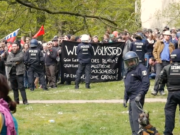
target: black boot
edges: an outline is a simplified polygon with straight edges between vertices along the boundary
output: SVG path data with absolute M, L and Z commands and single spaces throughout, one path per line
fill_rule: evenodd
M 18 105 L 19 103 L 19 95 L 18 90 L 13 90 L 14 96 L 14 100 Z
M 30 91 L 34 91 L 34 89 L 32 88 L 30 88 Z
M 42 89 L 45 91 L 48 91 L 48 88 L 46 87 Z
M 18 103 L 19 105 L 19 101 L 15 101 L 17 105 Z
M 79 89 L 79 84 L 75 84 L 75 89 Z
M 30 104 L 26 101 L 23 101 L 24 106 L 25 105 L 29 105 Z
M 26 93 L 27 92 L 23 89 L 20 90 L 20 91 L 23 102 L 23 104 L 28 105 Z
M 90 85 L 88 84 L 86 84 L 86 88 L 89 89 L 90 89 Z

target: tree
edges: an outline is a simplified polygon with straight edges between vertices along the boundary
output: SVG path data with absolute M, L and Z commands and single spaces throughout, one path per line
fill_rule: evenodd
M 170 2 L 168 0 L 166 4 L 164 2 L 164 9 L 162 10 L 157 10 L 155 14 L 156 19 L 158 22 L 162 22 L 159 24 L 161 25 L 161 29 L 163 29 L 163 24 L 164 26 L 175 27 L 179 27 L 180 25 L 180 15 L 179 17 L 180 11 L 180 2 L 178 2 L 175 0 L 174 2 L 174 0 Z
M 44 24 L 46 33 L 44 36 L 44 40 L 50 40 L 55 35 L 60 34 L 58 35 L 69 34 L 74 34 L 79 35 L 83 33 L 88 33 L 92 35 L 97 35 L 102 36 L 105 32 L 108 27 L 114 30 L 123 31 L 126 27 L 130 32 L 136 30 L 139 26 L 135 22 L 134 1 L 130 0 L 116 0 L 112 1 L 108 0 L 52 0 L 44 0 L 40 1 L 36 0 L 9 0 L 5 1 L 1 0 L 0 3 L 0 8 L 5 9 L 0 11 L 0 15 L 1 15 L 0 19 L 4 20 L 0 25 L 0 30 L 3 32 L 0 36 L 4 36 L 14 29 L 20 27 L 21 29 L 21 35 L 29 35 L 31 36 L 36 33 L 42 24 Z

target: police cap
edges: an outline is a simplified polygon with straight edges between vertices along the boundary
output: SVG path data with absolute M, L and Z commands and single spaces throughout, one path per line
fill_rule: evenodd
M 176 49 L 172 51 L 174 52 L 171 53 L 171 60 L 174 62 L 180 62 L 180 49 Z

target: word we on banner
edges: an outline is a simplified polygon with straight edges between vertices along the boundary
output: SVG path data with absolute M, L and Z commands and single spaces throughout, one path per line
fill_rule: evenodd
M 121 78 L 121 74 L 122 58 L 122 54 L 125 42 L 117 42 L 115 43 L 91 43 L 93 49 L 94 55 L 91 61 L 91 81 L 94 82 L 114 81 L 122 79 Z M 62 45 L 61 62 L 61 77 L 62 81 L 74 81 L 76 77 L 76 73 L 78 66 L 79 62 L 78 62 L 76 50 L 79 43 L 77 42 L 63 41 Z M 82 80 L 85 79 L 85 75 L 84 74 L 81 78 Z

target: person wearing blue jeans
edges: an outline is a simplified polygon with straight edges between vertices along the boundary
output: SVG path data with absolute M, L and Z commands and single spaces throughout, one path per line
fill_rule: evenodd
M 155 59 L 151 57 L 149 60 L 149 64 L 148 68 L 149 74 L 149 79 L 155 79 L 156 75 L 156 68 L 155 63 L 156 65 Z
M 156 75 L 155 73 L 150 73 L 149 78 L 150 79 L 155 79 Z

